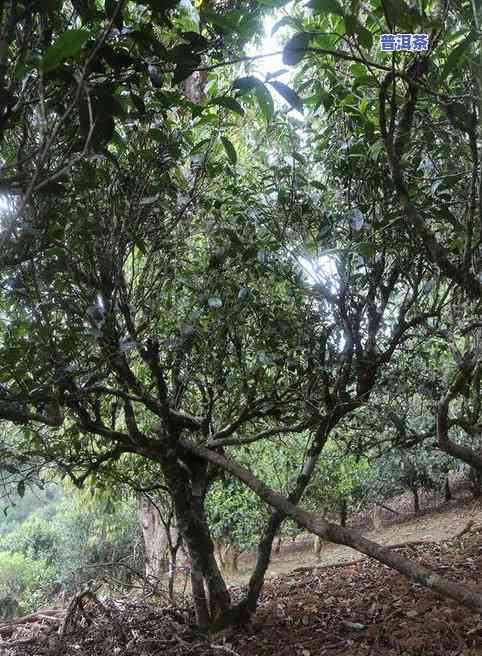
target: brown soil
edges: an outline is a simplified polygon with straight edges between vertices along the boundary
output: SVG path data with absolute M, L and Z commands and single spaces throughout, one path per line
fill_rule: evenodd
M 244 637 L 235 635 L 230 638 L 236 652 L 245 656 L 317 656 L 321 655 L 372 656 L 391 656 L 396 654 L 407 656 L 474 656 L 482 653 L 482 625 L 480 615 L 470 612 L 447 599 L 443 599 L 418 585 L 412 584 L 395 572 L 373 561 L 363 560 L 354 565 L 327 568 L 276 577 L 267 584 L 256 620 L 255 630 Z M 440 573 L 480 590 L 482 578 L 482 537 L 478 534 L 444 546 L 434 544 L 402 550 L 405 556 L 416 559 Z
M 482 654 L 482 624 L 480 616 L 405 579 L 395 572 L 373 561 L 363 560 L 354 564 L 321 568 L 274 577 L 266 584 L 257 615 L 251 625 L 211 636 L 208 640 L 192 627 L 192 609 L 160 607 L 144 602 L 121 601 L 102 598 L 89 600 L 75 609 L 60 642 L 57 620 L 46 618 L 27 625 L 14 626 L 12 631 L 0 626 L 0 653 L 4 656 L 38 656 L 43 655 L 90 656 L 212 656 L 226 654 L 238 656 L 474 656 Z M 404 555 L 415 559 L 436 571 L 478 590 L 482 584 L 482 528 L 459 539 L 439 544 L 433 543 L 401 550 Z M 239 587 L 232 590 L 234 598 L 243 593 Z
M 286 541 L 280 554 L 274 555 L 258 611 L 251 625 L 211 636 L 208 640 L 194 629 L 192 608 L 125 599 L 120 600 L 91 596 L 75 607 L 67 624 L 64 615 L 40 616 L 23 623 L 0 626 L 0 656 L 202 656 L 460 656 L 482 656 L 482 617 L 405 579 L 396 572 L 347 548 L 325 544 L 319 562 L 315 561 L 309 536 L 303 536 L 295 543 Z M 384 544 L 427 540 L 427 544 L 405 547 L 399 551 L 440 573 L 477 591 L 482 591 L 482 506 L 461 492 L 456 500 L 436 510 L 425 502 L 425 512 L 416 518 L 403 511 L 396 521 L 376 532 L 366 528 L 366 535 Z M 241 598 L 255 555 L 246 553 L 240 563 L 242 572 L 230 580 L 232 599 Z M 460 538 L 449 540 L 470 522 L 474 522 L 472 530 Z M 390 503 L 391 507 L 403 508 L 402 499 Z M 353 520 L 360 526 L 367 523 L 361 515 Z
M 422 513 L 418 516 L 414 516 L 409 506 L 407 494 L 387 502 L 389 506 L 399 511 L 401 515 L 395 516 L 385 512 L 383 517 L 387 525 L 377 531 L 368 528 L 362 529 L 369 521 L 367 512 L 353 518 L 351 525 L 361 527 L 365 536 L 382 544 L 397 544 L 408 541 L 428 541 L 439 542 L 452 537 L 472 519 L 476 525 L 482 524 L 482 503 L 471 499 L 466 488 L 460 487 L 453 501 L 444 503 L 435 509 L 432 504 L 438 500 L 427 492 L 423 499 Z M 335 564 L 354 560 L 363 556 L 351 548 L 327 543 L 323 545 L 320 560 L 317 562 L 313 549 L 313 538 L 308 534 L 301 534 L 293 543 L 289 537 L 283 540 L 280 553 L 273 553 L 268 573 L 268 578 L 288 573 L 298 567 Z M 248 582 L 255 559 L 255 553 L 246 553 L 239 558 L 239 574 L 226 574 L 231 585 L 242 585 Z

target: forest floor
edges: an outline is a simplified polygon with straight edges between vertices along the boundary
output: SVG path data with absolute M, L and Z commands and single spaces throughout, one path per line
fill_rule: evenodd
M 482 656 L 482 618 L 455 603 L 409 581 L 394 571 L 370 559 L 358 557 L 352 550 L 332 545 L 323 547 L 320 562 L 316 562 L 307 536 L 292 545 L 288 540 L 273 560 L 257 614 L 249 626 L 216 634 L 207 639 L 192 628 L 192 609 L 187 606 L 161 606 L 142 600 L 111 599 L 88 594 L 67 610 L 67 616 L 43 616 L 5 628 L 0 625 L 0 656 L 35 656 L 55 654 L 61 656 L 286 656 Z M 409 543 L 422 540 L 426 544 L 406 545 L 397 552 L 429 567 L 438 573 L 480 592 L 482 588 L 482 504 L 471 500 L 461 492 L 455 500 L 435 510 L 427 503 L 425 512 L 415 519 L 406 511 L 397 516 L 398 521 L 376 532 L 368 530 L 367 535 L 385 544 Z M 231 581 L 230 591 L 234 599 L 241 598 L 252 555 L 248 553 L 243 560 L 241 574 Z M 463 537 L 452 539 L 470 521 L 475 523 Z M 357 517 L 353 522 L 364 525 L 364 518 Z
M 401 495 L 386 503 L 399 514 L 383 511 L 382 520 L 385 525 L 377 530 L 372 528 L 370 515 L 366 512 L 355 515 L 349 525 L 360 529 L 368 539 L 387 545 L 415 541 L 438 542 L 451 538 L 471 520 L 477 525 L 482 525 L 482 501 L 474 501 L 461 480 L 454 483 L 454 496 L 451 501 L 438 504 L 438 499 L 429 491 L 422 495 L 422 512 L 416 516 L 412 512 L 409 495 Z M 322 546 L 319 561 L 315 556 L 313 548 L 313 537 L 308 534 L 300 534 L 294 542 L 288 537 L 283 539 L 280 553 L 273 553 L 268 572 L 268 578 L 288 573 L 301 566 L 324 566 L 362 559 L 362 555 L 348 547 L 327 543 Z M 228 582 L 233 585 L 242 585 L 247 583 L 256 557 L 254 551 L 240 555 L 237 574 L 227 573 Z
M 480 616 L 409 581 L 392 570 L 371 560 L 365 559 L 353 564 L 307 569 L 276 577 L 267 582 L 254 626 L 245 636 L 233 633 L 225 637 L 236 652 L 245 656 L 396 656 L 473 656 L 482 654 L 482 622 Z M 482 582 L 482 536 L 477 532 L 459 540 L 408 547 L 398 552 L 458 582 L 462 582 L 472 589 L 480 591 Z

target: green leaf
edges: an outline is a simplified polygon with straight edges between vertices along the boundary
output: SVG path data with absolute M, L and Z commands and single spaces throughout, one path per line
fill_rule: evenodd
M 419 23 L 421 18 L 422 18 L 415 7 L 409 7 L 404 0 L 384 0 L 384 10 L 386 14 L 388 24 L 391 29 L 396 26 L 407 29 L 412 28 Z
M 265 78 L 265 81 L 269 81 L 269 80 L 280 76 L 288 72 L 288 69 L 282 68 L 284 69 L 280 69 L 271 73 L 268 73 Z
M 370 258 L 376 256 L 376 249 L 374 244 L 370 242 L 359 242 L 356 247 L 356 251 L 366 258 Z
M 22 480 L 23 481 L 19 481 L 17 485 L 17 492 L 19 496 L 23 498 L 25 493 L 25 482 Z
M 351 35 L 357 33 L 361 26 L 356 15 L 349 14 L 344 17 L 344 20 L 347 33 Z
M 173 76 L 173 84 L 177 84 L 183 81 L 189 77 L 193 72 L 196 69 L 188 66 L 178 65 L 175 70 Z
M 379 87 L 380 85 L 379 81 L 374 77 L 370 75 L 360 75 L 355 78 L 354 84 L 354 88 L 363 87 L 363 86 L 368 87 Z
M 443 74 L 444 76 L 451 72 L 459 62 L 465 52 L 469 49 L 472 44 L 474 40 L 474 35 L 470 34 L 455 48 L 451 52 L 448 57 L 444 69 Z
M 224 107 L 241 115 L 244 115 L 244 110 L 240 104 L 233 98 L 226 96 L 221 96 L 214 99 L 211 104 L 213 104 Z
M 369 49 L 372 47 L 373 41 L 373 37 L 370 31 L 363 27 L 358 30 L 358 41 L 360 45 L 364 48 Z
M 114 137 L 115 127 L 114 115 L 118 114 L 116 98 L 112 94 L 110 89 L 107 87 L 97 89 L 95 94 L 91 94 L 90 107 L 86 97 L 82 97 L 79 103 L 79 113 L 80 131 L 82 139 L 79 143 L 79 147 L 83 147 L 85 139 L 89 136 L 91 145 L 94 149 L 101 149 Z M 91 132 L 91 117 L 93 120 L 93 128 Z
M 246 93 L 257 87 L 264 87 L 263 82 L 254 76 L 247 76 L 240 78 L 236 79 L 232 85 L 233 90 L 237 89 L 243 93 Z
M 134 106 L 141 115 L 144 115 L 146 111 L 146 107 L 144 102 L 142 98 L 138 95 L 132 92 L 131 91 L 130 97 L 132 102 Z
M 211 139 L 209 138 L 205 138 L 199 142 L 192 148 L 191 153 L 191 154 L 195 154 L 200 152 L 205 149 L 205 145 L 206 146 L 210 143 Z
M 196 32 L 192 31 L 187 31 L 181 33 L 182 38 L 190 42 L 191 46 L 196 49 L 204 49 L 209 46 L 209 41 L 204 37 Z
M 297 22 L 293 17 L 289 16 L 285 16 L 275 23 L 271 30 L 271 37 L 282 27 L 288 26 L 293 27 L 296 29 L 299 29 L 299 26 Z
M 147 0 L 145 4 L 150 7 L 152 11 L 164 12 L 168 10 L 173 9 L 179 4 L 179 0 Z
M 95 5 L 92 7 L 92 3 L 87 0 L 72 0 L 72 4 L 74 8 L 77 12 L 81 18 L 83 23 L 87 23 L 91 21 L 95 16 Z
M 303 102 L 296 92 L 286 85 L 276 80 L 274 80 L 269 82 L 275 89 L 293 108 L 299 110 L 297 111 L 303 112 Z
M 236 164 L 237 160 L 237 154 L 234 146 L 230 140 L 225 137 L 222 136 L 221 139 L 222 142 L 228 157 L 232 164 Z
M 298 64 L 303 58 L 306 53 L 306 50 L 309 44 L 310 39 L 310 35 L 304 32 L 299 32 L 292 37 L 286 44 L 283 51 L 283 63 L 292 66 Z
M 167 142 L 166 138 L 166 134 L 161 130 L 157 128 L 153 128 L 148 133 L 149 137 L 153 139 L 158 143 L 162 144 L 166 144 Z
M 328 13 L 335 14 L 340 16 L 344 16 L 344 12 L 343 9 L 337 0 L 311 0 L 306 6 L 314 11 L 314 13 Z
M 189 44 L 180 44 L 167 51 L 167 58 L 172 62 L 180 65 L 186 67 L 195 67 L 199 65 L 201 61 L 200 56 L 197 54 L 192 52 L 192 46 Z
M 229 33 L 237 30 L 237 23 L 229 17 L 219 14 L 207 8 L 202 8 L 200 15 L 201 21 L 210 23 L 220 28 L 224 31 Z
M 73 29 L 65 32 L 48 48 L 42 60 L 41 65 L 43 72 L 48 72 L 54 69 L 69 57 L 73 57 L 79 53 L 83 46 L 90 36 L 89 32 L 83 29 Z
M 273 100 L 271 94 L 267 88 L 263 83 L 262 85 L 256 88 L 255 93 L 259 106 L 264 118 L 268 123 L 272 118 L 274 114 L 274 105 Z

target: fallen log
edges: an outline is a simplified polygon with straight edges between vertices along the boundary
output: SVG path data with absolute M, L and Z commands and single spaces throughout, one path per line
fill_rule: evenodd
M 425 545 L 440 545 L 453 540 L 458 539 L 469 532 L 476 532 L 482 530 L 482 527 L 474 527 L 474 523 L 471 519 L 464 527 L 454 535 L 437 542 L 432 540 L 417 540 L 409 541 L 388 545 L 382 545 L 388 549 L 393 550 Z M 312 572 L 327 569 L 334 569 L 352 566 L 362 562 L 369 561 L 369 557 L 360 556 L 358 559 L 331 564 L 321 565 L 315 564 L 311 566 L 299 567 L 293 570 L 292 573 Z
M 394 514 L 399 515 L 401 514 L 397 511 L 384 504 L 380 503 L 376 505 Z
M 473 520 L 469 520 L 469 521 L 465 527 L 451 538 L 452 539 L 457 539 L 461 537 L 465 534 L 472 530 L 473 524 L 474 526 L 474 522 Z
M 4 632 L 13 631 L 17 626 L 25 624 L 40 623 L 44 621 L 61 624 L 60 623 L 62 620 L 63 615 L 65 611 L 61 611 L 63 612 L 57 616 L 51 615 L 44 612 L 42 613 L 38 612 L 30 614 L 29 615 L 14 619 L 4 624 L 0 625 L 0 633 Z
M 35 637 L 31 637 L 33 638 L 22 639 L 10 641 L 6 641 L 0 642 L 0 648 L 5 649 L 3 648 L 8 649 L 13 647 L 22 646 L 33 643 L 38 639 Z
M 333 524 L 314 513 L 303 510 L 278 493 L 268 487 L 251 472 L 233 459 L 202 446 L 194 445 L 189 439 L 179 439 L 179 446 L 185 451 L 219 466 L 244 483 L 262 499 L 285 516 L 293 519 L 307 530 L 325 540 L 350 547 L 394 569 L 412 581 L 422 585 L 446 597 L 450 597 L 459 603 L 482 614 L 482 594 L 460 583 L 455 582 L 420 564 L 395 553 L 393 549 L 367 539 L 358 531 Z

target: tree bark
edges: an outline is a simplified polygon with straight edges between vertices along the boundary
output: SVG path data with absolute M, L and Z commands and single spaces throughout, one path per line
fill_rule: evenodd
M 411 489 L 411 491 L 413 496 L 414 508 L 414 514 L 417 515 L 420 513 L 420 504 L 419 493 L 418 488 L 415 487 Z
M 347 517 L 347 502 L 345 498 L 343 498 L 340 503 L 340 524 L 342 527 L 346 527 Z
M 469 465 L 475 470 L 482 473 L 482 458 L 481 454 L 466 446 L 458 444 L 449 439 L 449 408 L 450 404 L 457 395 L 461 393 L 469 378 L 474 367 L 474 362 L 467 361 L 463 363 L 448 390 L 438 405 L 436 420 L 436 427 L 437 443 L 439 448 L 446 453 L 461 460 Z
M 444 494 L 446 503 L 447 502 L 451 500 L 452 500 L 452 493 L 451 491 L 449 477 L 447 476 L 445 480 L 444 489 Z
M 470 477 L 472 484 L 472 494 L 475 500 L 476 499 L 480 498 L 482 494 L 482 476 L 480 472 L 476 469 L 472 467 L 470 471 Z
M 275 550 L 275 553 L 279 554 L 281 550 L 282 538 L 283 537 L 279 534 L 278 534 L 276 542 L 274 552 Z
M 238 559 L 242 552 L 236 547 L 234 546 L 232 551 L 231 554 L 231 572 L 236 575 L 239 571 L 238 566 Z
M 204 579 L 203 575 L 201 559 L 196 552 L 192 553 L 190 549 L 191 559 L 191 583 L 192 597 L 196 614 L 196 620 L 199 628 L 204 631 L 208 630 L 210 623 L 210 617 L 204 584 Z
M 182 537 L 176 532 L 175 538 L 173 541 L 173 537 L 170 531 L 168 531 L 168 540 L 169 558 L 168 581 L 168 591 L 170 600 L 174 602 L 174 587 L 177 570 L 177 555 L 182 543 Z
M 331 524 L 317 515 L 303 510 L 296 506 L 287 499 L 266 486 L 249 471 L 228 457 L 211 451 L 203 447 L 198 447 L 182 439 L 183 448 L 192 452 L 221 467 L 243 482 L 267 503 L 278 510 L 284 517 L 289 516 L 311 532 L 326 540 L 347 546 L 367 555 L 396 570 L 411 580 L 431 589 L 436 592 L 453 599 L 467 607 L 482 613 L 482 594 L 470 590 L 464 586 L 449 580 L 421 565 L 401 556 L 390 549 L 364 538 L 358 531 Z
M 160 518 L 160 514 L 158 509 L 145 495 L 140 495 L 138 502 L 138 515 L 143 537 L 145 552 L 145 572 L 146 578 L 150 578 L 159 579 L 162 574 L 167 570 L 168 563 L 167 554 L 168 542 L 165 528 Z
M 224 572 L 226 568 L 225 557 L 225 546 L 221 540 L 215 540 L 215 552 L 218 564 L 222 572 Z
M 382 508 L 380 504 L 376 504 L 373 509 L 372 514 L 372 516 L 373 528 L 378 531 L 382 526 L 383 525 L 382 514 Z
M 272 544 L 286 516 L 279 508 L 276 508 L 270 518 L 262 534 L 261 540 L 258 545 L 256 565 L 248 586 L 248 594 L 240 605 L 240 619 L 255 612 L 271 557 Z M 320 455 L 328 438 L 331 428 L 339 421 L 336 417 L 330 420 L 326 418 L 318 427 L 312 445 L 307 454 L 302 471 L 298 477 L 294 488 L 287 498 L 291 504 L 298 504 L 307 486 L 310 481 Z
M 204 510 L 204 497 L 206 490 L 206 462 L 197 459 L 189 469 L 179 463 L 175 446 L 168 445 L 159 458 L 166 482 L 171 492 L 175 509 L 177 527 L 187 547 L 191 562 L 191 582 L 198 623 L 201 629 L 205 630 L 217 622 L 231 607 L 230 596 L 216 561 L 214 552 L 214 548 Z
M 322 546 L 322 541 L 319 536 L 315 535 L 314 542 L 314 553 L 317 560 L 320 560 L 321 556 Z

